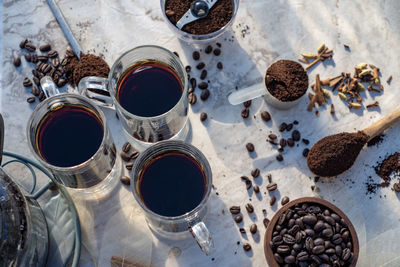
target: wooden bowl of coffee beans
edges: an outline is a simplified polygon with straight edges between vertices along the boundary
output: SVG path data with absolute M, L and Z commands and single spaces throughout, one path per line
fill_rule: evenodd
M 278 210 L 267 227 L 264 240 L 264 250 L 268 265 L 273 267 L 282 266 L 356 266 L 359 253 L 359 245 L 357 235 L 353 225 L 348 218 L 339 208 L 325 200 L 319 198 L 309 197 L 305 197 L 291 201 Z

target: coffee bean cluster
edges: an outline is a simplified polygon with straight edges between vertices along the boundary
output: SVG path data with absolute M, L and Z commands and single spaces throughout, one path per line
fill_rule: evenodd
M 121 159 L 125 162 L 125 167 L 128 171 L 132 170 L 134 163 L 131 161 L 133 161 L 139 156 L 139 152 L 135 150 L 132 150 L 132 147 L 130 143 L 128 142 L 127 142 L 122 146 L 122 150 L 120 154 Z M 123 184 L 128 185 L 130 185 L 130 178 L 127 176 L 122 176 L 120 180 Z
M 281 266 L 349 266 L 354 258 L 353 245 L 348 226 L 345 220 L 335 213 L 323 206 L 312 203 L 298 204 L 289 209 L 280 216 L 274 228 L 271 241 L 269 245 L 273 251 L 276 262 Z
M 37 48 L 29 39 L 25 39 L 20 42 L 19 46 L 24 54 L 25 61 L 35 66 L 32 70 L 32 79 L 25 77 L 22 85 L 27 88 L 32 87 L 32 96 L 27 98 L 27 103 L 34 103 L 37 97 L 42 102 L 46 97 L 40 86 L 40 79 L 47 75 L 52 78 L 57 87 L 62 87 L 67 84 L 68 80 L 66 74 L 65 68 L 70 58 L 75 57 L 74 52 L 70 49 L 66 51 L 66 56 L 60 61 L 58 50 L 53 50 L 50 44 L 46 43 L 39 46 L 40 54 L 36 53 Z M 13 63 L 18 68 L 21 64 L 21 60 L 19 56 L 14 58 Z

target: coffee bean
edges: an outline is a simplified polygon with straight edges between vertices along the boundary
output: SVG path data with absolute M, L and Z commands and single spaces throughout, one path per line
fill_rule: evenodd
M 240 213 L 240 206 L 231 206 L 230 209 L 231 214 L 234 214 L 235 215 Z
M 27 42 L 27 44 L 26 42 L 24 48 L 31 52 L 34 52 L 36 50 L 36 46 L 34 46 L 31 42 Z
M 58 67 L 60 63 L 58 58 L 54 58 L 51 60 L 51 64 L 55 67 Z
M 311 226 L 315 225 L 317 221 L 317 219 L 315 215 L 310 215 L 312 214 L 308 215 L 307 215 L 303 217 L 303 223 L 304 223 Z
M 195 60 L 199 60 L 200 58 L 200 53 L 198 51 L 194 51 L 192 54 L 193 59 Z
M 210 91 L 207 89 L 205 89 L 201 92 L 200 97 L 202 101 L 203 101 L 207 100 L 210 95 Z
M 332 243 L 336 245 L 338 245 L 338 244 L 342 243 L 343 240 L 341 235 L 340 234 L 336 234 L 332 236 Z
M 329 238 L 333 236 L 333 232 L 331 228 L 327 228 L 322 231 L 322 236 L 324 237 Z
M 125 185 L 129 186 L 130 184 L 130 178 L 127 176 L 122 176 L 120 179 L 121 182 Z
M 277 253 L 275 253 L 274 256 L 275 259 L 278 263 L 283 264 L 284 262 L 284 261 L 281 256 Z
M 283 156 L 280 154 L 279 153 L 276 157 L 277 161 L 281 162 L 282 161 L 284 160 Z
M 264 110 L 261 114 L 262 121 L 263 119 L 266 123 L 267 122 L 271 120 L 271 116 L 269 112 L 265 111 Z
M 37 86 L 33 86 L 32 89 L 32 94 L 35 96 L 39 96 L 40 92 L 39 88 Z
M 347 261 L 350 257 L 351 256 L 351 252 L 349 248 L 345 248 L 342 253 L 341 258 L 343 261 Z
M 195 90 L 191 87 L 189 87 L 188 90 L 188 94 L 195 92 L 193 91 Z
M 251 188 L 252 184 L 253 183 L 249 180 L 247 180 L 246 183 L 246 189 L 249 190 Z
M 312 249 L 312 253 L 317 255 L 320 254 L 321 254 L 325 251 L 325 247 L 322 245 L 318 245 L 320 246 L 316 246 Z
M 288 138 L 287 141 L 287 143 L 289 147 L 293 147 L 294 145 L 295 144 L 293 139 L 292 138 Z
M 24 87 L 28 87 L 32 86 L 32 81 L 27 77 L 25 77 L 23 81 L 23 85 Z
M 123 152 L 128 153 L 129 152 L 131 148 L 131 144 L 128 142 L 127 142 L 123 145 L 122 150 Z
M 259 186 L 257 185 L 255 185 L 253 189 L 255 193 L 259 193 L 260 191 Z
M 197 97 L 194 93 L 190 93 L 188 96 L 188 100 L 191 105 L 194 105 L 197 101 Z
M 253 152 L 254 150 L 255 149 L 253 144 L 251 143 L 247 143 L 246 146 L 247 151 L 249 152 Z
M 74 51 L 72 49 L 68 48 L 66 51 L 66 57 L 75 57 L 76 56 Z
M 179 58 L 180 57 L 178 53 L 179 52 L 174 51 L 173 53 Z
M 263 225 L 264 223 L 265 228 L 267 228 L 269 223 L 270 223 L 270 220 L 268 218 L 264 218 L 263 221 Z
M 254 208 L 252 204 L 251 203 L 247 203 L 249 204 L 246 204 L 245 209 L 246 207 L 247 212 L 251 213 L 254 212 Z
M 200 121 L 203 122 L 207 119 L 207 113 L 203 112 L 200 114 Z
M 282 206 L 288 203 L 289 202 L 289 198 L 286 196 L 282 198 L 281 203 Z
M 251 249 L 251 245 L 249 243 L 245 243 L 244 245 L 243 243 L 243 249 L 246 251 L 250 251 Z
M 301 135 L 299 131 L 298 130 L 294 130 L 292 133 L 292 139 L 295 141 L 299 141 L 301 137 Z
M 276 250 L 277 250 L 277 253 L 282 254 L 290 254 L 291 249 L 290 248 L 288 245 L 279 245 Z
M 24 39 L 20 42 L 19 46 L 21 49 L 25 48 L 26 43 L 28 43 L 28 39 L 24 38 L 26 39 Z
M 266 186 L 268 187 L 266 187 L 269 192 L 271 192 L 277 189 L 277 184 L 275 183 L 271 183 Z
M 28 97 L 27 100 L 28 103 L 32 103 L 35 102 L 35 98 L 33 95 L 32 97 Z
M 313 229 L 317 232 L 319 232 L 323 230 L 324 228 L 325 230 L 325 227 L 323 221 L 319 220 L 319 222 L 318 220 L 316 224 L 315 224 Z
M 42 52 L 47 52 L 51 50 L 51 45 L 47 43 L 42 45 L 39 47 L 39 50 Z
M 35 75 L 33 78 L 34 83 L 38 86 L 40 85 L 40 81 Z
M 276 141 L 272 140 L 267 140 L 270 144 L 274 145 L 278 145 L 278 143 Z
M 260 174 L 260 170 L 257 168 L 253 169 L 251 172 L 251 176 L 252 174 L 253 178 L 257 178 Z
M 293 127 L 293 124 L 291 123 L 286 126 L 286 131 L 291 131 Z
M 26 61 L 29 62 L 31 62 L 31 54 L 27 53 L 24 55 Z
M 196 65 L 196 68 L 199 70 L 203 69 L 205 67 L 205 63 L 201 62 L 200 63 Z
M 291 264 L 295 263 L 296 260 L 294 256 L 292 255 L 288 255 L 290 256 L 286 256 L 284 259 L 284 262 L 288 264 Z
M 306 159 L 308 155 L 310 150 L 307 148 L 305 148 L 302 153 L 302 154 Z
M 236 223 L 241 223 L 243 221 L 243 217 L 240 215 L 235 216 L 235 219 L 234 219 Z
M 218 48 L 216 48 L 216 50 L 215 48 L 213 52 L 215 56 L 219 56 L 221 54 L 221 50 Z
M 277 139 L 277 136 L 274 134 L 270 134 L 268 135 L 269 139 L 273 140 Z
M 223 69 L 223 64 L 220 62 L 217 63 L 217 68 L 221 70 Z
M 252 224 L 250 227 L 250 231 L 253 235 L 254 234 L 257 232 L 257 225 L 256 224 Z
M 19 56 L 17 58 L 16 56 L 13 60 L 13 63 L 15 67 L 19 67 L 21 64 L 21 60 Z
M 129 159 L 132 160 L 136 159 L 139 155 L 139 152 L 137 151 L 132 151 L 129 155 Z
M 302 142 L 306 145 L 307 145 L 311 142 L 307 139 L 304 139 L 303 137 Z
M 248 101 L 243 102 L 244 107 L 248 107 L 247 108 L 251 106 L 252 100 L 248 100 Z
M 51 70 L 51 66 L 49 64 L 45 63 L 42 65 L 41 64 L 40 71 L 45 74 L 46 73 L 47 73 Z
M 287 141 L 283 138 L 281 138 L 279 143 L 282 148 L 283 148 L 287 145 Z
M 295 243 L 296 241 L 294 237 L 289 234 L 284 234 L 283 239 L 283 241 L 287 244 L 291 245 Z
M 206 54 L 210 54 L 212 51 L 213 50 L 211 45 L 209 45 L 204 49 L 206 50 L 204 50 Z
M 275 236 L 272 238 L 272 240 L 273 244 L 277 246 L 283 244 L 283 237 L 279 235 Z
M 309 258 L 309 256 L 307 252 L 306 251 L 302 251 L 296 255 L 298 256 L 296 257 L 297 261 L 301 262 L 302 261 L 307 261 Z M 309 264 L 305 265 L 308 266 L 308 265 Z
M 244 107 L 241 112 L 241 116 L 244 118 L 248 118 L 249 114 L 249 108 Z
M 200 82 L 198 86 L 200 88 L 198 89 L 204 90 L 208 88 L 208 83 L 206 82 Z
M 331 216 L 324 216 L 324 220 L 332 226 L 334 226 L 336 222 L 335 221 Z
M 165 13 L 167 16 L 171 16 L 175 15 L 175 11 L 171 10 L 172 9 L 167 9 L 165 12 Z
M 61 66 L 66 66 L 67 65 L 69 60 L 68 59 L 66 56 L 65 58 L 63 58 L 61 62 Z
M 288 125 L 284 122 L 280 124 L 279 128 L 279 132 L 283 132 L 286 128 L 287 126 Z
M 46 95 L 44 94 L 43 90 L 41 90 L 38 97 L 39 99 L 39 101 L 44 101 L 42 100 L 46 99 Z
M 274 195 L 270 200 L 270 206 L 273 206 L 274 205 L 276 201 L 276 197 Z
M 128 163 L 125 165 L 125 166 L 127 170 L 132 170 L 134 163 L 132 162 Z
M 60 78 L 57 83 L 58 88 L 59 87 L 63 87 L 67 82 L 64 78 Z
M 201 81 L 202 80 L 206 79 L 207 75 L 207 70 L 203 69 L 205 70 L 202 70 L 200 77 Z
M 125 161 L 130 161 L 130 155 L 125 152 L 122 151 L 120 154 L 121 158 Z
M 398 182 L 393 185 L 393 190 L 396 192 L 400 192 L 400 182 Z

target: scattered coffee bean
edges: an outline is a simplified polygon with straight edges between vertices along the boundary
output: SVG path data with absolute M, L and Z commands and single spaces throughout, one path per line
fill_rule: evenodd
M 251 188 L 252 184 L 253 183 L 249 180 L 247 180 L 246 183 L 246 189 L 249 190 Z
M 200 121 L 203 122 L 207 119 L 207 113 L 203 112 L 200 114 Z
M 278 143 L 276 141 L 272 140 L 268 140 L 269 143 L 273 145 L 278 145 Z
M 28 97 L 27 100 L 28 103 L 32 103 L 35 102 L 35 98 L 33 95 L 32 97 Z
M 202 70 L 200 77 L 201 81 L 202 80 L 206 79 L 207 75 L 207 70 L 203 69 L 205 70 Z
M 37 86 L 33 86 L 32 89 L 32 94 L 35 96 L 39 96 L 40 92 L 39 88 Z
M 171 10 L 172 9 L 167 9 L 165 12 L 165 13 L 167 16 L 171 16 L 175 15 L 175 11 Z
M 239 228 L 240 233 L 245 234 L 246 232 L 244 228 Z
M 246 146 L 247 151 L 249 152 L 253 152 L 255 148 L 253 144 L 251 143 L 247 143 Z
M 131 148 L 131 144 L 128 142 L 127 142 L 123 145 L 122 150 L 123 152 L 128 153 L 129 152 Z
M 44 94 L 43 90 L 41 90 L 38 97 L 40 101 L 44 101 L 42 100 L 46 99 L 46 95 Z
M 286 128 L 287 126 L 288 125 L 284 122 L 280 124 L 279 128 L 279 132 L 283 132 Z
M 13 63 L 15 67 L 19 67 L 21 64 L 21 60 L 19 56 L 17 58 L 16 56 L 13 60 Z
M 282 148 L 283 148 L 287 145 L 287 141 L 283 138 L 281 138 L 279 143 Z
M 251 245 L 249 243 L 245 243 L 244 245 L 243 243 L 243 249 L 246 251 L 250 251 L 251 249 Z
M 40 70 L 41 72 L 45 74 L 46 73 L 47 73 L 51 70 L 51 66 L 49 64 L 45 63 L 41 65 Z
M 250 179 L 246 176 L 241 176 L 241 179 L 244 181 L 250 181 Z
M 195 60 L 199 60 L 200 58 L 200 53 L 198 51 L 194 51 L 192 54 L 193 59 Z
M 27 53 L 24 55 L 26 61 L 29 62 L 31 62 L 31 54 Z
M 179 52 L 174 51 L 173 53 L 179 58 L 180 57 L 178 53 Z
M 271 120 L 271 116 L 269 112 L 265 111 L 264 110 L 261 114 L 262 121 L 263 119 L 266 123 L 267 122 Z
M 59 66 L 60 63 L 58 58 L 53 58 L 51 61 L 51 63 L 55 68 Z
M 208 89 L 204 89 L 201 93 L 200 97 L 202 101 L 203 99 L 203 101 L 207 100 L 210 95 L 210 91 Z
M 254 234 L 257 232 L 257 225 L 256 224 L 252 224 L 250 227 L 250 231 L 253 235 Z
M 186 72 L 190 72 L 191 70 L 191 66 L 189 65 L 188 64 L 185 68 Z
M 266 187 L 269 192 L 271 192 L 277 189 L 277 184 L 275 183 L 271 183 L 266 186 L 268 187 Z
M 221 49 L 217 48 L 216 49 L 215 48 L 213 52 L 215 56 L 219 56 L 221 53 Z
M 26 42 L 24 48 L 31 52 L 34 52 L 36 50 L 36 46 L 34 46 L 31 42 L 27 42 L 27 44 Z
M 130 184 L 130 178 L 127 176 L 122 176 L 120 179 L 121 182 L 125 185 L 129 186 Z
M 240 206 L 231 206 L 230 209 L 231 214 L 235 215 L 240 213 Z
M 309 145 L 310 141 L 308 139 L 304 139 L 303 137 L 302 141 L 305 145 Z
M 269 139 L 273 140 L 277 139 L 277 135 L 273 134 L 270 134 L 268 135 Z
M 132 170 L 134 163 L 132 162 L 128 163 L 125 165 L 125 166 L 127 170 Z
M 21 49 L 25 48 L 26 43 L 28 43 L 28 39 L 24 38 L 26 39 L 24 39 L 20 42 L 19 46 Z
M 132 160 L 136 159 L 139 155 L 139 152 L 138 151 L 134 151 L 129 154 L 129 159 Z
M 205 63 L 201 62 L 198 64 L 197 64 L 196 68 L 199 70 L 203 69 L 205 67 Z
M 299 141 L 301 137 L 301 135 L 299 131 L 298 130 L 294 130 L 292 133 L 292 139 L 295 141 Z
M 286 126 L 286 131 L 291 131 L 293 127 L 293 124 L 291 123 Z
M 240 215 L 235 216 L 235 219 L 234 219 L 236 223 L 241 223 L 243 219 L 244 218 Z
M 400 182 L 398 182 L 393 185 L 393 190 L 396 192 L 400 192 Z
M 205 49 L 205 53 L 208 54 L 210 54 L 212 51 L 213 50 L 211 45 L 208 45 Z
M 253 169 L 251 172 L 251 176 L 252 174 L 253 178 L 257 178 L 260 174 L 260 170 L 257 168 Z
M 249 116 L 249 108 L 244 107 L 241 112 L 241 116 L 244 118 L 248 118 Z
M 220 62 L 217 63 L 217 68 L 221 70 L 223 69 L 223 64 Z
M 120 155 L 123 160 L 127 162 L 130 161 L 130 155 L 125 152 L 121 152 Z
M 244 107 L 246 107 L 247 108 L 251 106 L 252 102 L 252 100 L 248 100 L 248 101 L 243 102 Z
M 60 78 L 57 83 L 58 88 L 59 87 L 63 87 L 67 82 L 67 80 L 63 78 Z
M 35 76 L 32 78 L 34 82 L 38 87 L 40 84 L 40 80 L 38 79 L 39 78 Z
M 195 92 L 193 91 L 195 90 L 191 87 L 189 87 L 188 90 L 188 94 Z
M 249 204 L 246 204 L 245 209 L 246 207 L 247 212 L 252 213 L 254 212 L 254 208 L 252 204 L 251 203 L 247 203 Z
M 194 105 L 197 101 L 197 97 L 194 93 L 190 93 L 188 96 L 188 100 L 191 105 Z
M 295 144 L 293 139 L 292 138 L 288 138 L 287 141 L 287 143 L 289 147 L 293 147 L 294 145 Z
M 264 223 L 265 228 L 267 228 L 269 223 L 270 223 L 270 220 L 268 218 L 264 218 L 263 221 L 263 225 Z
M 274 195 L 272 198 L 271 196 L 270 202 L 270 206 L 273 206 L 274 205 L 276 201 L 276 197 Z
M 259 193 L 260 191 L 259 186 L 257 185 L 255 185 L 253 189 L 255 193 Z
M 51 50 L 51 45 L 47 43 L 42 45 L 39 47 L 39 50 L 42 52 L 47 52 Z
M 32 86 L 32 81 L 27 77 L 25 77 L 23 81 L 23 85 L 24 87 L 28 87 Z
M 284 160 L 283 156 L 280 154 L 279 153 L 276 157 L 277 161 L 281 161 L 280 162 Z
M 282 206 L 288 203 L 289 202 L 289 198 L 286 196 L 282 198 L 281 203 Z
M 49 57 L 52 58 L 56 58 L 58 55 L 58 51 L 54 50 L 51 50 L 48 54 Z
M 307 148 L 305 148 L 302 153 L 302 154 L 306 159 L 308 155 L 310 150 Z

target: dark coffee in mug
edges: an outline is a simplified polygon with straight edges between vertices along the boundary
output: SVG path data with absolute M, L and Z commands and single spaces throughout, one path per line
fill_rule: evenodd
M 177 104 L 181 97 L 183 92 L 183 86 L 177 73 L 165 64 L 157 61 L 145 61 L 132 66 L 124 72 L 118 82 L 116 98 L 120 105 L 126 110 L 132 114 L 143 117 L 153 117 L 164 114 L 173 108 Z
M 143 202 L 150 210 L 159 215 L 163 216 L 174 217 L 182 215 L 192 210 L 198 206 L 205 196 L 207 187 L 205 173 L 199 163 L 192 156 L 179 152 L 168 152 L 157 156 L 146 163 L 141 171 L 139 179 L 139 194 Z
M 94 155 L 101 145 L 104 134 L 104 127 L 100 118 L 95 112 L 83 106 L 70 104 L 63 104 L 46 114 L 39 123 L 36 133 L 36 145 L 40 156 L 49 164 L 59 167 L 70 167 L 78 165 L 88 160 Z

